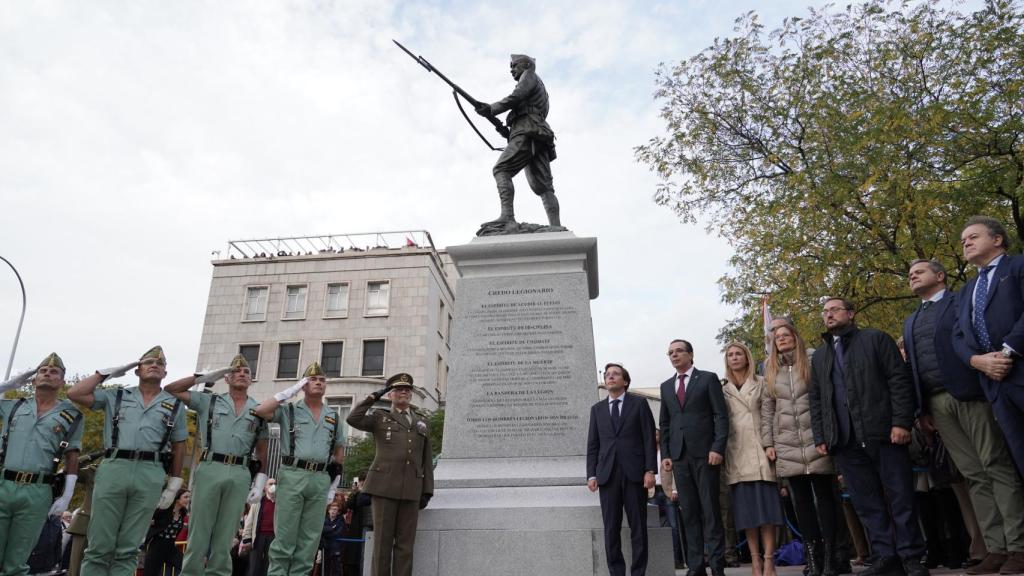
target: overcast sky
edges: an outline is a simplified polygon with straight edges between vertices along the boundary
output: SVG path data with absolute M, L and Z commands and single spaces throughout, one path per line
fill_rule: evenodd
M 551 98 L 550 123 L 557 133 L 559 158 L 552 166 L 564 224 L 579 236 L 598 237 L 601 296 L 592 304 L 597 361 L 621 361 L 632 371 L 634 386 L 655 386 L 672 372 L 664 353 L 672 337 L 692 340 L 698 367 L 720 371 L 723 363 L 713 336 L 732 312 L 721 304 L 716 279 L 726 272 L 729 245 L 652 203 L 656 178 L 634 159 L 633 148 L 663 131 L 653 96 L 655 66 L 689 57 L 732 29 L 734 17 L 755 8 L 770 29 L 786 15 L 804 15 L 808 1 L 666 2 L 416 2 L 299 0 L 246 2 L 0 1 L 0 253 L 20 269 L 28 294 L 28 311 L 13 369 L 32 367 L 51 351 L 59 351 L 72 374 L 131 361 L 155 343 L 164 345 L 172 377 L 194 370 L 212 269 L 211 254 L 233 239 L 411 229 L 428 229 L 438 247 L 469 242 L 481 222 L 496 217 L 498 205 L 491 167 L 498 155 L 486 149 L 460 117 L 447 88 L 391 44 L 394 37 L 425 57 L 481 100 L 494 101 L 510 93 L 509 52 L 533 55 Z M 15 277 L 0 261 L 0 357 L 6 366 L 20 310 L 20 294 Z M 520 174 L 515 208 L 520 221 L 544 222 L 544 211 Z

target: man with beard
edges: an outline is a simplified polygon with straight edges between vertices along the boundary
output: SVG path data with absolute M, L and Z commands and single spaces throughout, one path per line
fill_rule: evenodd
M 35 392 L 34 397 L 0 400 L 0 417 L 3 428 L 0 453 L 0 533 L 0 575 L 28 574 L 27 561 L 38 539 L 48 515 L 59 517 L 67 508 L 77 479 L 78 458 L 83 430 L 81 412 L 70 401 L 58 399 L 58 393 L 64 386 L 65 365 L 56 353 L 52 353 L 35 369 L 18 375 L 0 385 L 0 394 L 31 382 Z M 51 487 L 54 474 L 63 457 L 65 464 L 65 476 L 63 495 L 54 502 Z

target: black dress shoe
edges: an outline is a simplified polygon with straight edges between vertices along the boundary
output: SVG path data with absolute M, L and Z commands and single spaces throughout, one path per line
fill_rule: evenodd
M 922 563 L 920 558 L 909 558 L 902 561 L 904 571 L 907 576 L 929 576 L 929 569 Z
M 904 567 L 901 561 L 898 557 L 888 557 L 886 558 L 878 558 L 864 571 L 860 572 L 858 576 L 904 576 Z M 921 567 L 927 574 L 927 570 L 922 566 Z

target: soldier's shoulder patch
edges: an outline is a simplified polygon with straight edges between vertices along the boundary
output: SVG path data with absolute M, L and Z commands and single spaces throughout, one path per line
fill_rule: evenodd
M 162 407 L 168 410 L 173 410 L 174 406 L 175 405 L 171 402 L 167 401 L 161 401 L 161 407 Z
M 59 412 L 58 416 L 69 424 L 73 423 L 76 415 L 75 412 L 69 409 L 66 409 Z
M 336 424 L 337 421 L 335 417 L 330 416 L 326 416 L 325 418 L 325 422 L 329 424 Z

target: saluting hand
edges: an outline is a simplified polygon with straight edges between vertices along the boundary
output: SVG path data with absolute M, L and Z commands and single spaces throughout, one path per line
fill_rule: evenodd
M 0 393 L 13 389 L 18 388 L 27 383 L 32 379 L 33 375 L 37 372 L 37 368 L 33 368 L 27 371 L 22 372 L 7 380 L 0 384 Z
M 102 376 L 104 381 L 111 378 L 117 378 L 125 375 L 129 371 L 135 368 L 140 364 L 136 361 L 124 365 L 110 368 L 99 369 L 96 372 Z
M 231 367 L 227 367 L 219 369 L 195 374 L 196 382 L 199 383 L 203 383 L 211 386 L 235 369 Z

